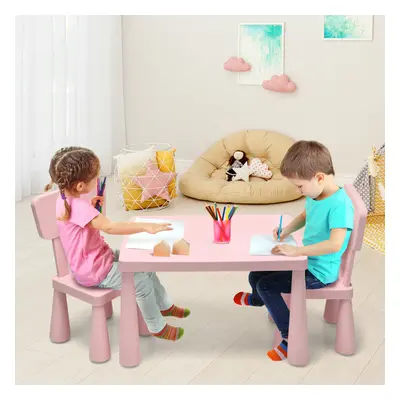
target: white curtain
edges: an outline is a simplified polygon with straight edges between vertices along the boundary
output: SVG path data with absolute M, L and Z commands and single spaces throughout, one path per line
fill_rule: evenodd
M 21 16 L 16 18 L 16 201 L 34 193 L 40 193 L 49 181 L 48 169 L 51 158 L 55 151 L 64 146 L 76 145 L 90 148 L 99 156 L 102 166 L 102 174 L 109 175 L 112 171 L 112 158 L 125 142 L 125 131 L 123 102 L 121 16 Z

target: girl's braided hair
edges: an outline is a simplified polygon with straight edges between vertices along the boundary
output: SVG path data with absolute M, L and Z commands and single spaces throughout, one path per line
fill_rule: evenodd
M 66 199 L 65 190 L 74 193 L 76 190 L 76 185 L 80 182 L 88 183 L 99 174 L 100 164 L 98 157 L 90 149 L 72 146 L 73 147 L 64 147 L 57 151 L 50 162 L 49 173 L 52 181 L 47 185 L 44 190 L 47 191 L 51 189 L 54 183 L 57 185 L 60 191 L 61 197 L 64 201 L 65 209 L 65 213 L 63 217 L 57 218 L 60 220 L 68 220 L 71 215 L 71 208 Z

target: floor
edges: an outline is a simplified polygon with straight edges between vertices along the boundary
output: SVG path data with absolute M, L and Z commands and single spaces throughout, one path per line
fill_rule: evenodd
M 62 344 L 52 344 L 48 338 L 52 296 L 51 277 L 55 272 L 51 244 L 38 236 L 30 209 L 30 198 L 16 204 L 16 321 L 16 384 L 305 384 L 384 384 L 385 368 L 385 308 L 385 257 L 366 246 L 358 253 L 353 274 L 355 323 L 358 347 L 357 353 L 348 358 L 334 352 L 335 326 L 324 323 L 322 318 L 324 302 L 316 300 L 308 302 L 308 316 L 311 359 L 308 366 L 300 368 L 290 366 L 287 362 L 272 363 L 265 354 L 272 344 L 274 325 L 268 321 L 265 310 L 236 307 L 231 299 L 237 291 L 248 289 L 247 273 L 160 273 L 160 277 L 176 304 L 191 308 L 192 314 L 180 324 L 185 328 L 185 336 L 178 342 L 173 343 L 149 337 L 141 339 L 142 363 L 136 368 L 120 367 L 118 354 L 119 300 L 114 301 L 114 315 L 109 323 L 112 357 L 106 364 L 94 364 L 89 361 L 88 350 L 91 307 L 85 304 L 70 298 L 69 306 L 72 336 L 69 342 Z M 168 209 L 150 212 L 145 215 L 204 214 L 203 203 L 179 196 Z M 302 210 L 304 199 L 289 203 L 266 206 L 241 206 L 240 213 L 283 213 L 295 215 Z M 138 213 L 125 211 L 117 200 L 115 184 L 109 178 L 107 198 L 107 214 L 113 220 L 126 220 Z M 106 237 L 111 246 L 119 247 L 121 237 Z

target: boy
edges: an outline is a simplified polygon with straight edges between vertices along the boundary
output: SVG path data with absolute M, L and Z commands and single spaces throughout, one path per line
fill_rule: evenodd
M 334 170 L 330 153 L 325 146 L 315 141 L 299 141 L 291 146 L 284 158 L 280 169 L 283 176 L 289 179 L 306 197 L 305 210 L 288 225 L 281 230 L 280 241 L 305 226 L 305 230 L 302 247 L 297 247 L 284 244 L 277 245 L 271 252 L 276 255 L 284 255 L 289 257 L 308 256 L 308 268 L 305 275 L 306 289 L 318 289 L 334 282 L 338 279 L 342 255 L 347 248 L 354 221 L 354 212 L 352 203 L 344 189 L 337 186 L 334 181 Z M 234 298 L 234 302 L 239 305 L 254 306 L 260 307 L 265 305 L 280 331 L 283 341 L 275 348 L 266 353 L 274 361 L 281 361 L 287 357 L 289 322 L 289 310 L 280 293 L 290 293 L 291 289 L 292 271 L 264 271 L 249 273 L 249 282 L 252 288 L 252 293 L 238 292 Z M 273 236 L 277 240 L 277 227 L 273 232 Z

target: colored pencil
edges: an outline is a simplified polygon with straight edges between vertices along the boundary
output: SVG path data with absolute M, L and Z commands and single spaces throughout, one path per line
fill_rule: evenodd
M 210 212 L 212 217 L 216 220 L 217 218 L 216 213 L 215 215 L 213 206 L 208 205 L 207 208 L 209 212 Z
M 226 216 L 227 220 L 229 220 L 229 215 L 231 206 L 228 205 L 227 207 L 227 211 Z
M 100 186 L 101 186 L 100 182 L 100 178 L 98 178 L 97 183 L 97 196 L 100 196 Z M 100 211 L 100 207 L 99 205 L 100 201 L 98 199 L 95 205 L 95 208 L 99 211 Z
M 219 208 L 217 208 L 217 211 L 220 218 L 221 222 L 223 221 L 223 217 L 222 219 L 221 214 Z
M 106 183 L 106 181 L 107 177 L 104 177 L 104 179 L 102 183 L 101 190 L 101 196 L 105 195 L 104 194 Z M 100 206 L 100 212 L 102 212 L 102 206 Z
M 207 206 L 206 209 L 207 211 L 213 219 L 214 221 L 215 219 L 215 217 L 212 212 Z
M 217 217 L 214 212 L 211 206 L 208 206 L 207 209 L 214 220 L 217 220 Z
M 222 216 L 222 220 L 226 220 L 225 219 L 226 206 L 224 206 Z
M 97 194 L 99 196 L 103 196 L 105 188 L 106 182 L 107 177 L 104 177 L 103 183 L 99 184 L 99 188 Z M 100 206 L 100 200 L 97 200 L 95 208 L 100 212 L 102 212 L 102 206 Z
M 280 236 L 282 231 L 282 220 L 283 216 L 281 214 L 280 218 L 280 222 L 277 234 L 278 238 L 278 240 L 280 240 Z
M 105 188 L 106 184 L 107 177 L 104 177 L 104 178 L 101 189 L 101 195 L 105 194 L 104 193 Z
M 215 221 L 216 219 L 216 217 L 211 206 L 206 203 L 204 203 L 206 209 L 210 215 Z
M 228 217 L 228 218 L 230 221 L 238 208 L 237 206 L 233 206 Z

